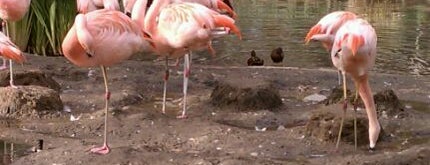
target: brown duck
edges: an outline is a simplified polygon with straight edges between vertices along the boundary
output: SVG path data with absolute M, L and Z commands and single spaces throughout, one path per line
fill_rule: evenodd
M 279 47 L 277 48 L 272 50 L 271 54 L 271 58 L 274 63 L 279 63 L 283 61 L 284 55 L 283 51 L 281 47 Z
M 263 60 L 256 56 L 256 53 L 253 49 L 251 52 L 251 56 L 247 61 L 248 66 L 260 66 L 264 65 L 264 60 Z

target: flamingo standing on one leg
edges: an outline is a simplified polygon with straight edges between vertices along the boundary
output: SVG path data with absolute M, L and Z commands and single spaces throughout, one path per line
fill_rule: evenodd
M 179 58 L 184 56 L 184 88 L 183 109 L 182 113 L 178 118 L 186 118 L 186 102 L 188 79 L 190 73 L 191 51 L 196 50 L 210 48 L 212 36 L 212 30 L 218 27 L 226 27 L 230 29 L 240 37 L 241 35 L 239 30 L 234 24 L 234 20 L 227 16 L 222 15 L 204 6 L 197 3 L 173 3 L 175 0 L 154 0 L 154 2 L 148 10 L 147 15 L 142 17 L 143 10 L 146 10 L 147 3 L 146 0 L 137 0 L 136 5 L 133 9 L 132 18 L 137 16 L 145 30 L 150 34 L 156 46 L 156 52 L 166 58 L 163 98 L 163 106 L 162 110 L 165 114 L 165 109 L 167 82 L 169 74 L 168 65 L 168 58 Z
M 346 74 L 351 75 L 356 85 L 358 92 L 364 103 L 369 122 L 369 143 L 370 149 L 374 149 L 380 132 L 380 127 L 371 90 L 368 81 L 368 70 L 374 65 L 376 53 L 377 36 L 373 27 L 366 21 L 362 19 L 354 19 L 346 22 L 340 27 L 335 36 L 332 49 L 331 50 L 331 58 L 334 65 L 336 67 L 342 72 L 343 81 L 344 99 L 347 100 L 346 91 Z M 337 142 L 336 147 L 337 149 L 339 143 L 346 111 L 346 106 L 344 106 L 342 119 Z M 355 148 L 356 146 L 356 116 L 354 116 Z
M 351 12 L 347 11 L 336 11 L 326 15 L 322 18 L 320 20 L 317 24 L 313 26 L 307 34 L 305 40 L 306 44 L 313 40 L 322 42 L 322 44 L 327 51 L 329 52 L 332 47 L 336 33 L 341 26 L 347 21 L 349 20 L 356 19 L 357 15 Z M 339 70 L 338 75 L 338 80 L 339 86 L 341 83 L 341 73 Z
M 77 6 L 78 12 L 84 14 L 98 9 L 101 8 L 113 10 L 118 10 L 120 9 L 118 0 L 77 0 Z
M 133 54 L 141 51 L 146 48 L 148 44 L 140 27 L 128 17 L 121 12 L 107 9 L 103 9 L 90 12 L 86 14 L 79 14 L 76 16 L 74 24 L 67 34 L 62 44 L 62 49 L 66 58 L 76 65 L 83 67 L 88 67 L 101 66 L 103 74 L 106 92 L 105 93 L 105 98 L 106 102 L 105 107 L 105 116 L 104 143 L 102 147 L 91 149 L 91 152 L 101 154 L 106 154 L 110 151 L 107 139 L 107 126 L 108 104 L 110 97 L 110 92 L 108 89 L 106 67 L 120 62 L 128 58 Z
M 24 16 L 27 12 L 29 8 L 31 1 L 32 0 L 0 0 L 0 18 L 4 21 L 5 25 L 1 26 L 3 27 L 3 33 L 5 33 L 9 38 L 8 25 L 8 21 L 17 21 L 23 18 Z M 18 88 L 14 85 L 13 80 L 13 73 L 12 60 L 9 60 L 10 70 L 10 86 L 14 88 Z M 0 68 L 0 70 L 8 69 L 7 68 L 7 67 L 5 59 L 3 59 L 3 64 Z

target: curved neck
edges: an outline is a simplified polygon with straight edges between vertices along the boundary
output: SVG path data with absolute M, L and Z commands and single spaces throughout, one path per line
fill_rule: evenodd
M 144 26 L 144 24 L 146 12 L 146 8 L 148 1 L 146 0 L 136 0 L 136 1 L 132 9 L 131 18 L 134 22 L 136 22 L 142 29 Z
M 144 25 L 144 29 L 149 33 L 152 35 L 155 33 L 156 29 L 156 25 L 157 25 L 156 21 L 157 17 L 160 13 L 160 10 L 171 3 L 171 0 L 153 0 L 153 3 L 149 8 L 146 14 L 147 14 L 145 18 L 144 19 L 145 24 Z

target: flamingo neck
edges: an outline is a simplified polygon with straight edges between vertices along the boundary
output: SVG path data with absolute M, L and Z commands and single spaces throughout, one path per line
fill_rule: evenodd
M 136 0 L 136 1 L 132 9 L 131 18 L 134 22 L 135 22 L 142 28 L 144 28 L 144 24 L 145 20 L 146 11 L 148 0 Z
M 153 35 L 156 33 L 157 27 L 156 29 L 157 23 L 157 18 L 160 13 L 161 9 L 162 9 L 171 3 L 171 0 L 153 0 L 153 3 L 149 8 L 146 14 L 144 28 L 149 34 Z

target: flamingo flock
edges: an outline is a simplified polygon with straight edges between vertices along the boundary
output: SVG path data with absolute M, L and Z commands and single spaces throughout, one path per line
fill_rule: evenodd
M 212 42 L 214 38 L 233 33 L 241 40 L 241 32 L 234 22 L 237 16 L 228 0 L 123 0 L 124 13 L 119 11 L 120 5 L 117 0 L 77 0 L 78 13 L 72 26 L 63 40 L 62 49 L 65 57 L 74 64 L 80 67 L 100 67 L 103 75 L 105 88 L 104 129 L 103 146 L 90 149 L 92 153 L 101 154 L 108 154 L 110 150 L 107 136 L 110 93 L 106 68 L 121 62 L 137 52 L 153 52 L 165 59 L 165 66 L 162 113 L 165 113 L 167 83 L 169 75 L 168 60 L 184 58 L 183 104 L 182 112 L 177 118 L 186 118 L 188 79 L 191 71 L 192 51 L 207 50 L 213 54 Z M 356 96 L 359 94 L 363 100 L 369 120 L 369 147 L 373 149 L 376 144 L 380 130 L 380 126 L 376 114 L 375 106 L 368 80 L 369 76 L 368 70 L 373 66 L 376 54 L 376 34 L 374 29 L 366 20 L 359 18 L 356 14 L 346 11 L 336 11 L 325 16 L 311 29 L 305 38 L 305 42 L 320 41 L 330 54 L 333 64 L 340 72 L 342 76 L 345 101 L 343 110 L 343 114 L 336 148 L 338 147 L 347 105 L 346 88 L 346 74 L 350 75 L 353 79 L 357 90 Z M 8 37 L 7 28 L 7 22 L 20 20 L 28 10 L 31 0 L 0 0 L 0 18 L 6 22 L 6 29 L 2 30 L 7 34 L 0 33 L 0 54 L 5 58 L 21 63 L 25 61 L 23 54 L 19 49 Z M 10 62 L 11 75 L 10 86 L 16 88 L 13 83 L 12 62 Z M 5 61 L 0 69 L 7 68 Z

